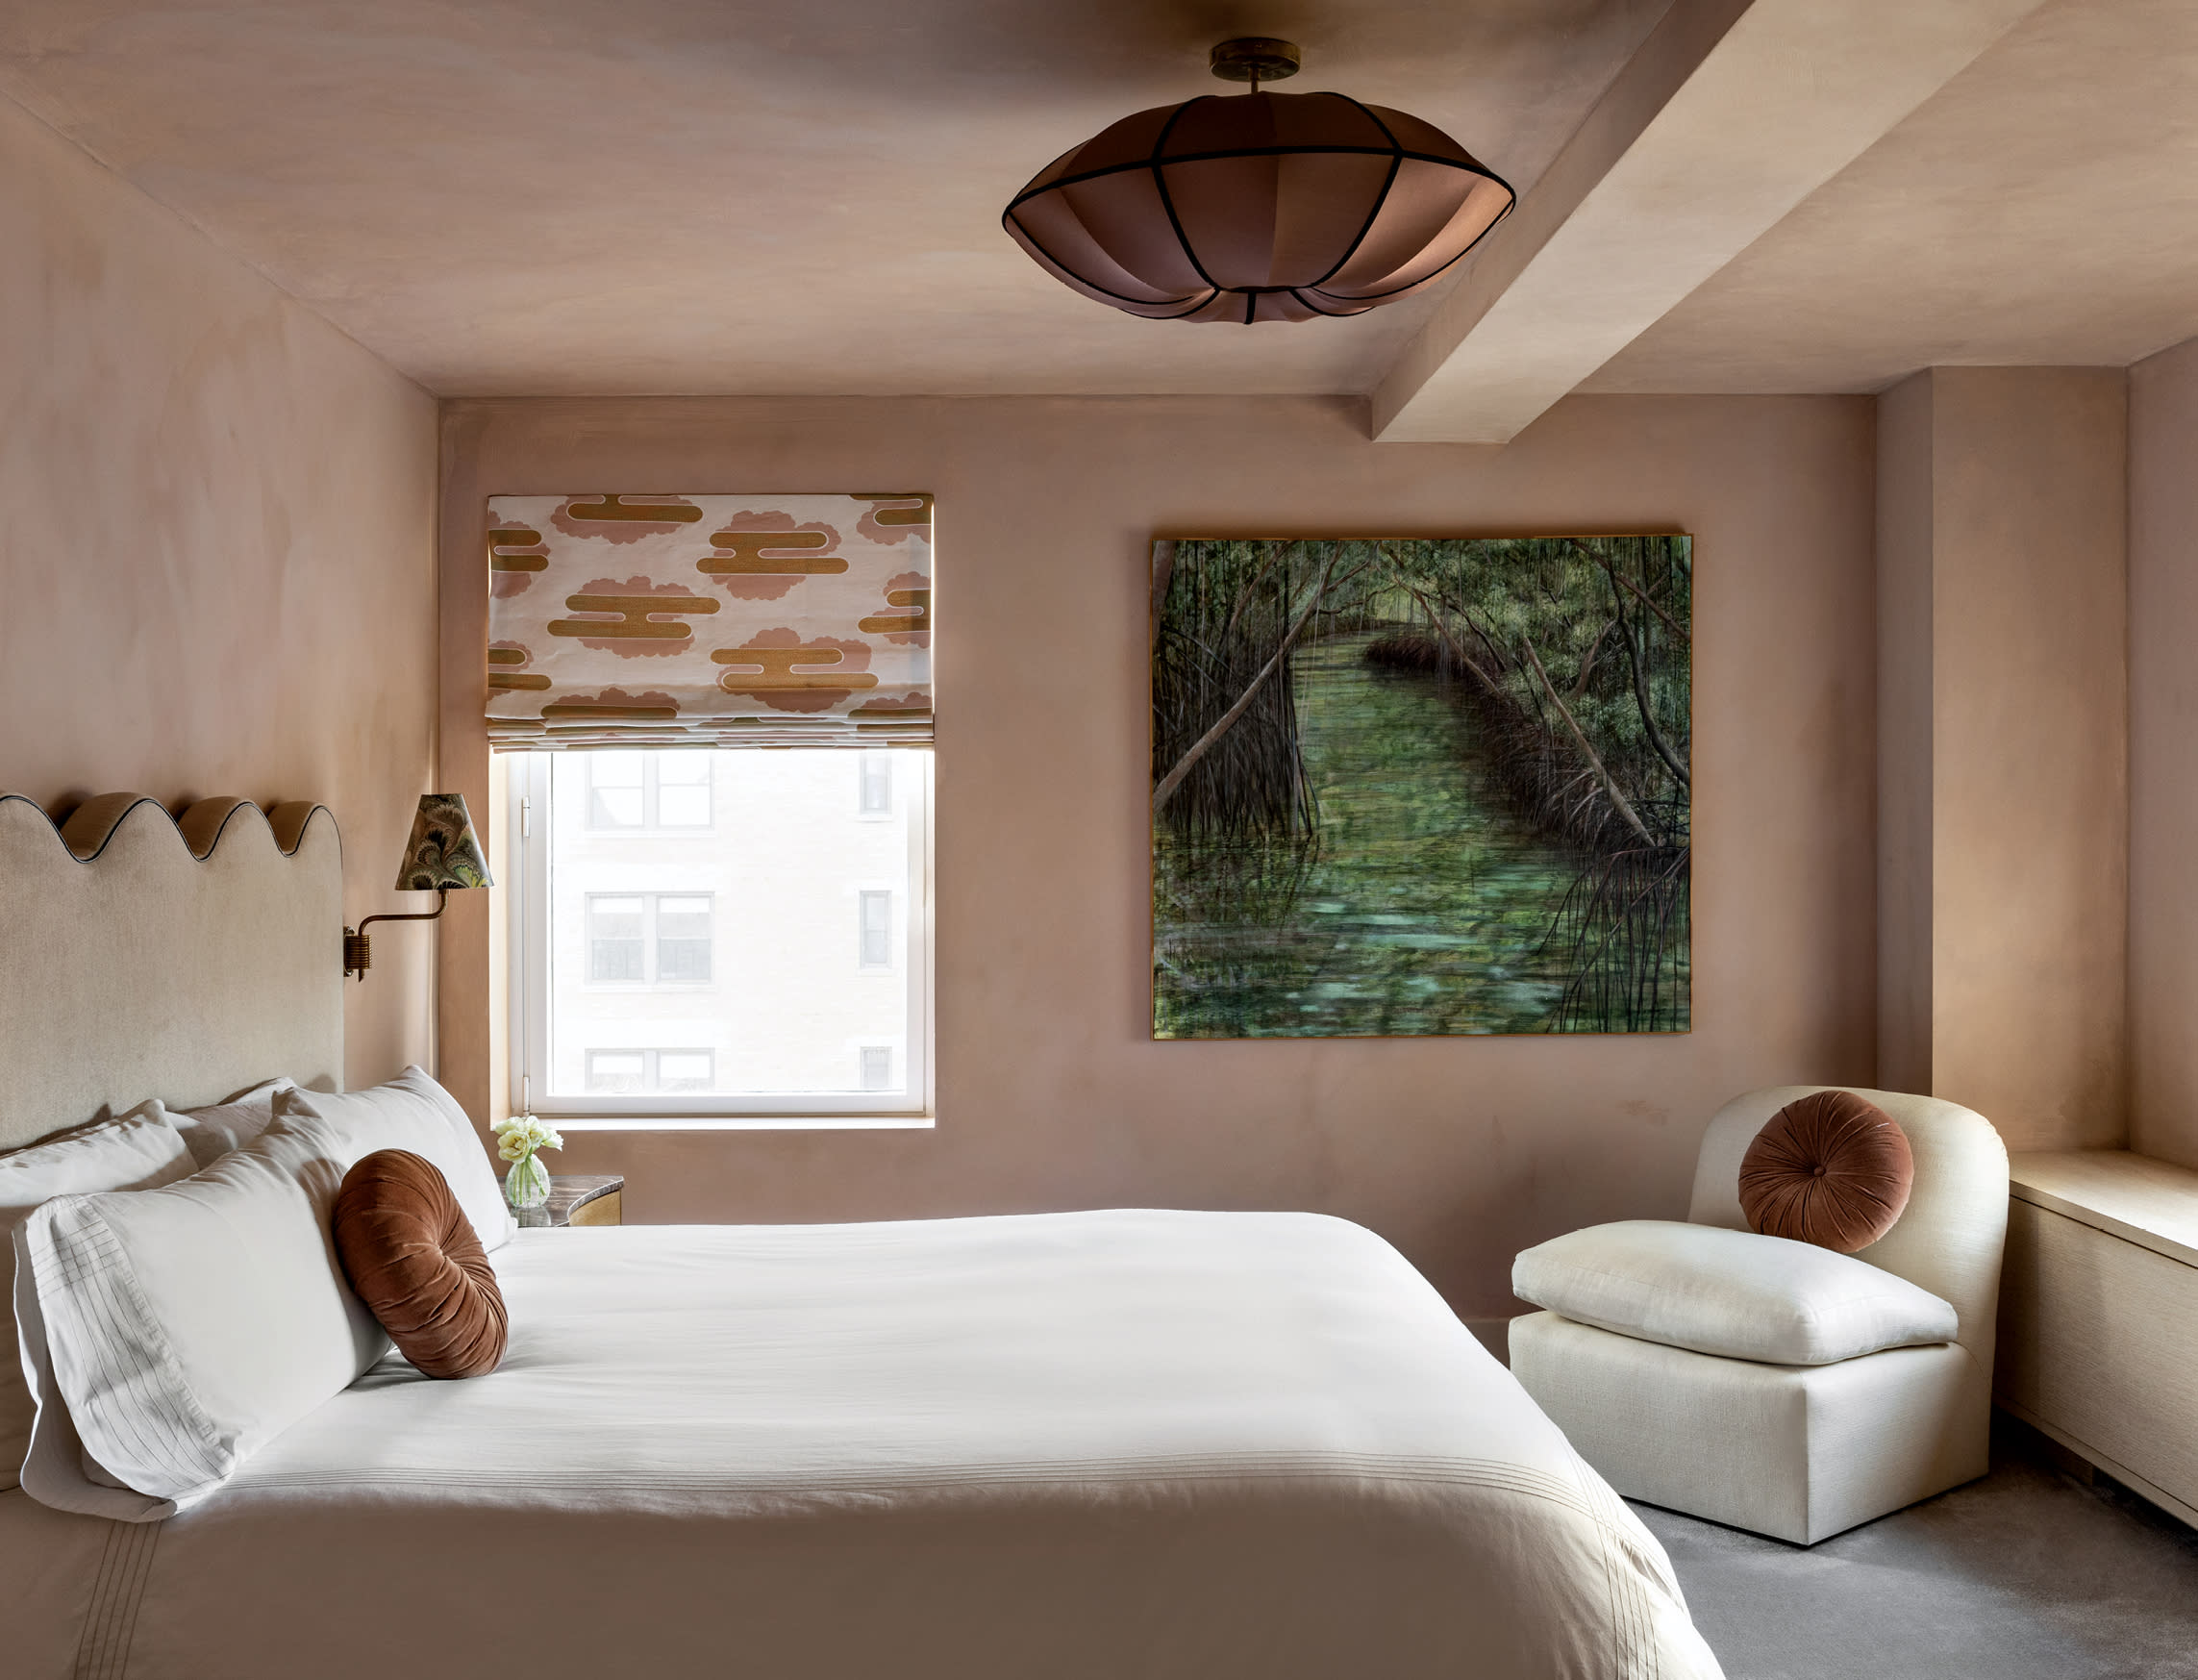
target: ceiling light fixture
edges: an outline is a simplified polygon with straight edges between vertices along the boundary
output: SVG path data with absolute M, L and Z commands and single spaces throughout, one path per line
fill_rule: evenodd
M 1250 84 L 1246 98 L 1206 96 L 1127 116 L 1054 162 L 1016 195 L 1003 214 L 1004 228 L 1041 267 L 1083 295 L 1146 318 L 1244 323 L 1357 314 L 1411 294 L 1451 267 L 1514 207 L 1512 188 L 1441 131 L 1417 118 L 1332 92 L 1293 95 L 1265 94 L 1261 86 L 1297 73 L 1299 50 L 1287 41 L 1254 37 L 1224 41 L 1211 51 L 1213 75 Z

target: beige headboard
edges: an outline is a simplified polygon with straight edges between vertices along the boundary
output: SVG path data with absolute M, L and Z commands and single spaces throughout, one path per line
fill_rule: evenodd
M 32 799 L 0 794 L 0 1148 L 12 1147 L 157 1096 L 176 1108 L 214 1103 L 277 1073 L 322 1091 L 342 1088 L 341 846 L 333 815 L 315 804 L 280 804 L 267 814 L 240 798 L 200 800 L 174 820 L 157 801 L 135 794 L 103 794 L 85 803 L 59 830 Z

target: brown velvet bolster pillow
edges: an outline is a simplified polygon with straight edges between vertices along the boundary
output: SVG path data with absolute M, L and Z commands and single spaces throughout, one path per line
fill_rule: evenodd
M 1909 1201 L 1914 1173 L 1911 1147 L 1897 1123 L 1876 1106 L 1846 1091 L 1826 1091 L 1804 1097 L 1779 1111 L 1750 1143 L 1739 1172 L 1739 1201 L 1753 1230 L 1852 1254 L 1879 1240 L 1894 1225 Z
M 507 1346 L 507 1311 L 484 1248 L 437 1166 L 416 1154 L 390 1148 L 362 1157 L 345 1175 L 333 1209 L 332 1226 L 338 1256 L 354 1290 L 408 1360 L 430 1377 L 462 1378 L 494 1371 Z

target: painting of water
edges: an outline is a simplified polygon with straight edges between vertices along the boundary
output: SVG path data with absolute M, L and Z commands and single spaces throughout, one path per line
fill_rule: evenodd
M 1153 547 L 1153 1036 L 1162 1039 L 1684 1032 L 1690 1028 L 1690 826 L 1691 539 L 1681 534 L 1514 539 L 1161 540 Z

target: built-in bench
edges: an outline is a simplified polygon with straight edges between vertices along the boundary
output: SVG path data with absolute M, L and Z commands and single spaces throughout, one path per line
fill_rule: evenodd
M 1995 1397 L 1997 1404 L 2188 1524 L 2198 1525 L 2198 1173 L 2126 1151 L 2016 1154 L 2012 1159 L 2010 1223 L 2001 1291 Z

